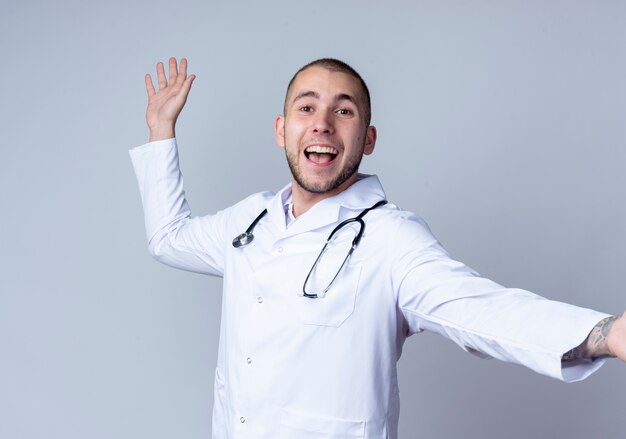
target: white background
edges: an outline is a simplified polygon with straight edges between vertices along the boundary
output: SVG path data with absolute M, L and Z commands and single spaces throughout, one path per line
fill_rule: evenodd
M 423 216 L 452 255 L 500 283 L 615 314 L 626 308 L 625 286 L 626 208 L 626 3 L 622 1 L 438 1 L 390 2 L 325 0 L 244 2 L 198 1 L 2 1 L 0 12 L 0 127 L 0 439 L 210 438 L 213 376 L 217 351 L 221 281 L 167 268 L 153 261 L 147 253 L 140 201 L 126 149 L 146 142 L 144 74 L 169 56 L 186 56 L 197 79 L 177 129 L 188 196 L 196 214 L 206 214 L 231 204 L 253 192 L 278 189 L 290 180 L 282 151 L 274 146 L 273 127 L 289 78 L 300 66 L 317 57 L 334 56 L 353 64 L 369 84 L 379 136 L 376 153 L 364 160 L 362 171 L 379 175 L 390 200 Z M 402 406 L 400 433 L 401 438 L 587 438 L 622 437 L 626 421 L 626 366 L 614 360 L 585 382 L 567 385 L 510 365 L 476 359 L 435 335 L 420 335 L 408 340 L 399 366 Z

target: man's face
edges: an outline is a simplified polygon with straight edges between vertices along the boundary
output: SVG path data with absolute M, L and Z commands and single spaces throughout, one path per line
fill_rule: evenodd
M 275 132 L 278 145 L 285 149 L 287 159 L 295 184 L 309 193 L 334 195 L 344 190 L 356 181 L 358 168 L 363 154 L 372 154 L 375 145 L 376 133 L 374 126 L 366 126 L 365 117 L 365 100 L 357 79 L 345 73 L 331 71 L 319 66 L 313 66 L 299 73 L 293 83 L 287 100 L 285 116 L 277 116 L 275 126 Z

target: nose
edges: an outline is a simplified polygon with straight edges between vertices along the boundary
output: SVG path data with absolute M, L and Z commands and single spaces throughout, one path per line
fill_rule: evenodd
M 315 134 L 332 134 L 334 131 L 333 121 L 332 116 L 332 112 L 328 111 L 318 111 L 314 120 L 312 128 Z

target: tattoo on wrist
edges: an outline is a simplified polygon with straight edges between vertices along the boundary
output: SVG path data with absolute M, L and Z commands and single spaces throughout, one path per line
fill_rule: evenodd
M 612 316 L 604 319 L 594 326 L 586 340 L 580 345 L 564 354 L 562 357 L 562 361 L 571 361 L 584 358 L 588 358 L 590 359 L 607 356 L 613 356 L 607 344 L 607 338 L 613 324 L 618 317 Z
M 583 358 L 583 354 L 582 352 L 581 345 L 565 353 L 562 357 L 562 361 L 571 361 Z

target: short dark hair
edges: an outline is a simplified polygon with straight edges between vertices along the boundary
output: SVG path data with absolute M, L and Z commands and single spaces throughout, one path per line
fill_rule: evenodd
M 339 72 L 347 74 L 357 79 L 362 90 L 365 101 L 365 118 L 366 126 L 369 126 L 371 121 L 371 103 L 369 90 L 365 82 L 356 70 L 346 63 L 340 60 L 333 58 L 323 58 L 312 61 L 300 68 L 292 77 L 288 84 L 284 102 L 284 115 L 286 115 L 289 96 L 294 82 L 298 75 L 305 70 L 311 67 L 321 67 L 332 72 Z

